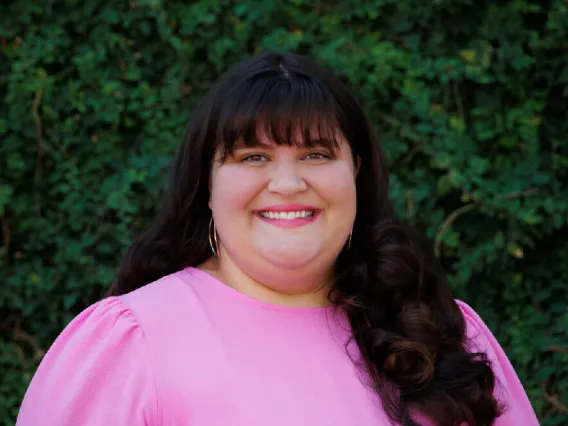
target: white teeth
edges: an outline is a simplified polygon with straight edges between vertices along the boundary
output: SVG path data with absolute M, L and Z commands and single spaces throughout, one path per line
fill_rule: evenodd
M 260 212 L 260 215 L 266 218 L 273 219 L 286 220 L 290 220 L 298 218 L 308 218 L 313 216 L 314 211 L 310 210 L 311 211 L 306 211 L 284 212 L 275 212 L 271 211 L 267 212 Z

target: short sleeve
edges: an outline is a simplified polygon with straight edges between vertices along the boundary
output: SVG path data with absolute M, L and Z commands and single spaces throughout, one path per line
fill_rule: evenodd
M 62 332 L 45 355 L 32 379 L 21 406 L 16 426 L 97 426 L 156 425 L 156 398 L 152 370 L 142 331 L 133 313 L 116 297 L 110 297 L 91 306 L 76 317 Z
M 494 426 L 538 426 L 539 423 L 526 393 L 513 367 L 499 343 L 479 316 L 472 308 L 463 302 L 457 301 L 465 319 L 468 342 L 467 347 L 472 352 L 482 352 L 487 354 L 496 377 L 496 384 L 495 397 L 505 406 L 505 413 L 495 421 Z

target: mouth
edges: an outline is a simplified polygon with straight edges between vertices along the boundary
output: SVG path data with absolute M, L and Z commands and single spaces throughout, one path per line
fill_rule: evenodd
M 280 211 L 268 210 L 262 210 L 255 213 L 262 221 L 281 228 L 293 228 L 305 226 L 310 224 L 317 220 L 317 218 L 321 212 L 321 210 L 315 209 L 301 209 L 297 210 Z
M 316 214 L 316 210 L 300 210 L 296 211 L 279 212 L 273 211 L 263 211 L 257 212 L 260 216 L 266 219 L 281 220 L 309 219 L 313 218 Z

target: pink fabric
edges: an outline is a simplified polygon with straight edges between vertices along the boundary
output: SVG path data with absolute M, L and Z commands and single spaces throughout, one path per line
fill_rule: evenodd
M 344 344 L 349 335 L 346 320 L 328 308 L 287 308 L 266 304 L 238 293 L 202 271 L 188 268 L 124 296 L 108 298 L 88 308 L 74 319 L 58 338 L 45 356 L 30 385 L 20 410 L 17 426 L 124 426 L 128 425 L 193 426 L 313 426 L 371 426 L 390 425 L 376 396 L 363 385 L 352 362 L 345 353 Z M 508 404 L 508 412 L 496 422 L 497 426 L 539 425 L 521 384 L 500 346 L 474 311 L 459 301 L 467 322 L 472 348 L 480 348 L 488 352 L 502 387 L 497 396 Z

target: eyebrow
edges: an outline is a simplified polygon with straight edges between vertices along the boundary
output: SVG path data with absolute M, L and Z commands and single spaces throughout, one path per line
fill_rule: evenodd
M 248 144 L 241 141 L 236 141 L 233 145 L 233 149 L 235 150 L 239 149 L 258 148 L 258 147 L 265 148 L 271 148 L 271 145 L 261 142 L 257 141 L 254 143 Z

